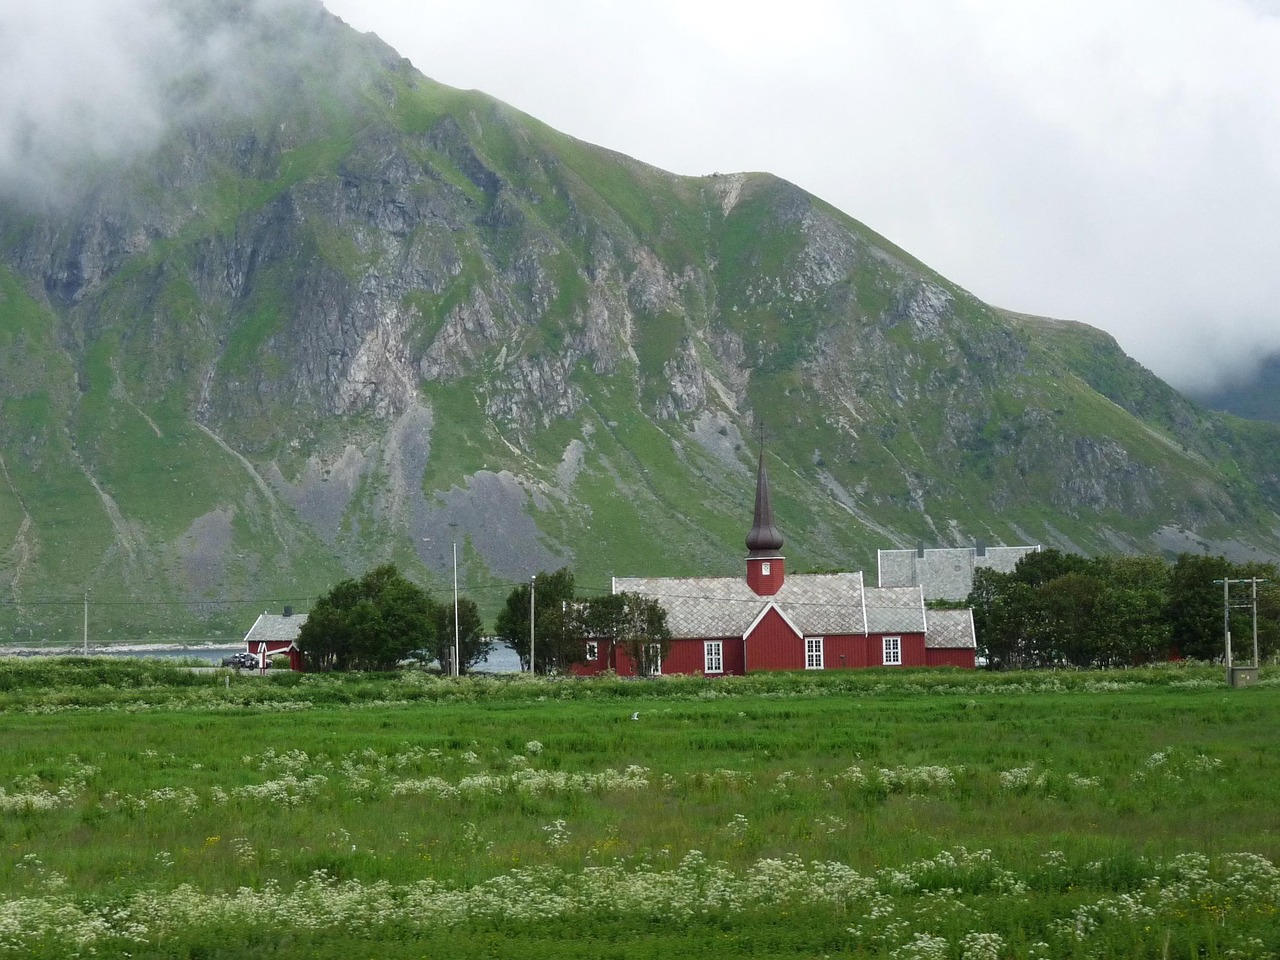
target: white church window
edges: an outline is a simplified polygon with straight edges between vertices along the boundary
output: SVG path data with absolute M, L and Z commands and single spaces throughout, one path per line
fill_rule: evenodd
M 883 665 L 902 665 L 901 644 L 901 637 L 883 637 Z

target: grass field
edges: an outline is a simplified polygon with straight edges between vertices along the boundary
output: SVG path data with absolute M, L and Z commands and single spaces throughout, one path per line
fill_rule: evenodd
M 451 680 L 416 674 L 350 677 L 201 675 L 152 661 L 0 660 L 0 957 L 773 957 L 838 955 L 913 958 L 1096 957 L 1274 957 L 1280 955 L 1280 757 L 1280 675 L 1251 690 L 1225 690 L 1219 669 L 1186 668 L 1082 674 L 873 671 L 702 679 L 555 681 L 519 677 Z

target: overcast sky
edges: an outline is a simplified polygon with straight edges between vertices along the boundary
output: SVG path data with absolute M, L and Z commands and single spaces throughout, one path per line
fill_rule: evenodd
M 1280 4 L 1254 0 L 911 0 L 884 2 L 717 0 L 449 0 L 325 0 L 327 7 L 359 30 L 375 32 L 434 80 L 483 90 L 570 134 L 686 175 L 761 169 L 785 177 L 855 216 L 980 297 L 1010 309 L 1081 320 L 1112 332 L 1128 352 L 1178 386 L 1237 374 L 1264 351 L 1280 349 Z

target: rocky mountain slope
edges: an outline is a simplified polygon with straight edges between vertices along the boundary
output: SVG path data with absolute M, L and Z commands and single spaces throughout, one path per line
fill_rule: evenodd
M 90 592 L 94 637 L 243 630 L 266 605 L 313 596 L 340 576 L 388 559 L 443 589 L 456 541 L 463 584 L 487 611 L 535 571 L 572 564 L 580 584 L 607 590 L 610 576 L 739 572 L 752 503 L 753 461 L 763 432 L 790 568 L 874 569 L 875 548 L 916 543 L 1030 542 L 1086 551 L 1214 550 L 1242 556 L 1280 556 L 1280 428 L 1206 413 L 1126 357 L 1109 336 L 1079 324 L 1011 314 L 984 304 L 850 217 L 767 173 L 681 178 L 562 134 L 479 93 L 457 91 L 425 79 L 387 47 L 306 3 L 261 10 L 227 4 L 261 75 L 235 105 L 180 111 L 162 142 L 129 160 L 93 163 L 53 199 L 11 195 L 0 203 L 0 627 L 20 639 L 79 637 L 82 593 Z M 204 82 L 197 77 L 170 92 L 177 101 Z

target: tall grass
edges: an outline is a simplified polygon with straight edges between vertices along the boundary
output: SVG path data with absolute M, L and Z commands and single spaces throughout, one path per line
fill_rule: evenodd
M 1280 842 L 1274 829 L 1280 767 L 1272 748 L 1279 695 L 1275 686 L 1228 692 L 1208 669 L 1008 675 L 898 671 L 767 675 L 732 683 L 672 678 L 656 682 L 430 678 L 423 675 L 236 677 L 160 665 L 74 659 L 0 664 L 5 749 L 0 766 L 0 956 L 254 956 L 269 948 L 286 956 L 364 955 L 393 956 L 640 956 L 677 951 L 713 956 L 846 954 L 896 957 L 1269 956 L 1280 939 Z

